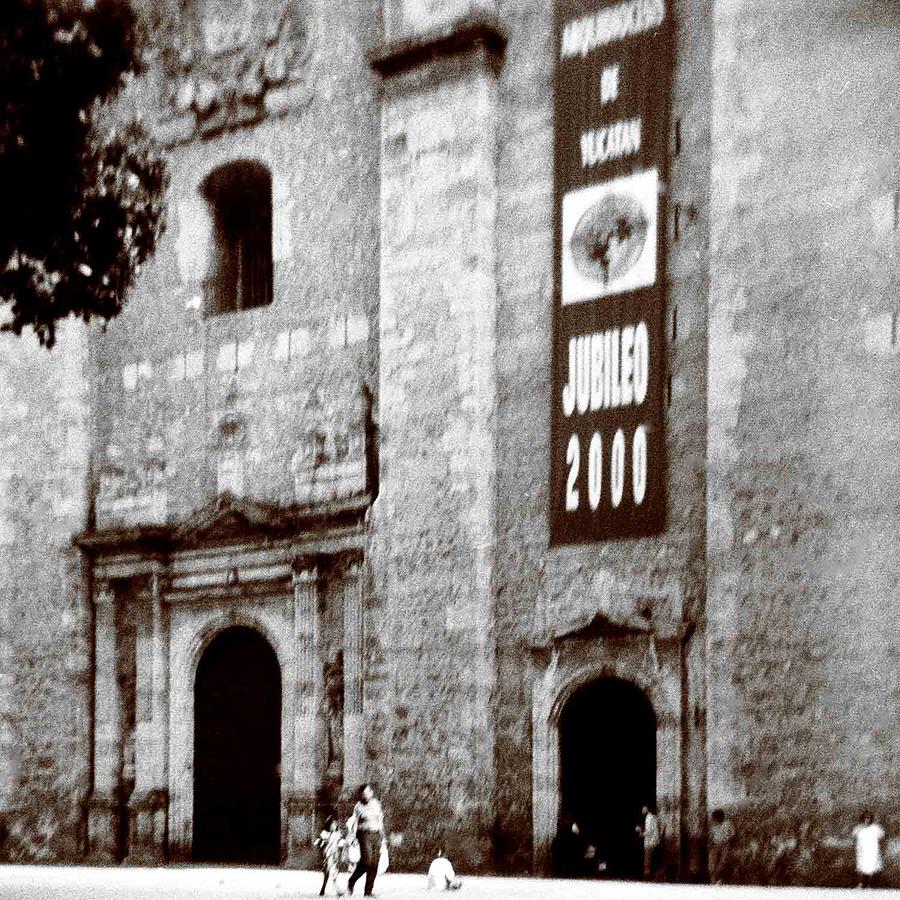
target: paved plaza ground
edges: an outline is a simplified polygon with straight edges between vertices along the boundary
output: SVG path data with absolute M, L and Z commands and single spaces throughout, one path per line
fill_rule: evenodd
M 195 867 L 139 868 L 106 868 L 42 866 L 0 866 L 0 900 L 132 900 L 258 900 L 305 900 L 317 897 L 321 881 L 319 873 L 272 869 Z M 609 881 L 599 882 L 520 878 L 466 877 L 460 893 L 446 894 L 462 900 L 554 900 L 685 900 L 715 896 L 724 900 L 797 900 L 815 893 L 834 900 L 843 896 L 859 898 L 861 892 L 839 889 L 767 888 L 648 884 Z M 411 900 L 435 896 L 426 889 L 425 876 L 389 873 L 378 879 L 375 896 L 381 900 Z M 866 891 L 867 900 L 880 896 L 897 898 L 897 891 Z M 358 884 L 356 894 L 362 897 L 362 884 Z

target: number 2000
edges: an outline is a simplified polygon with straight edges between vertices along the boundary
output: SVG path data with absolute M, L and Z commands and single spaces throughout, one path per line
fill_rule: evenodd
M 641 505 L 645 497 L 647 482 L 647 430 L 643 424 L 636 428 L 632 441 L 632 498 L 635 506 Z M 588 503 L 592 511 L 599 507 L 603 491 L 603 444 L 600 432 L 594 432 L 589 443 L 587 457 L 587 485 Z M 618 429 L 614 435 L 611 446 L 609 466 L 609 485 L 611 506 L 616 509 L 621 503 L 624 496 L 626 439 L 623 429 Z M 580 501 L 580 492 L 576 486 L 581 467 L 581 448 L 578 434 L 573 434 L 568 441 L 566 459 L 569 470 L 566 487 L 565 507 L 567 511 L 577 511 Z

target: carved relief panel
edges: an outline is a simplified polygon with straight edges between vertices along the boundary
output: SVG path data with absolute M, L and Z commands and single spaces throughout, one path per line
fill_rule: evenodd
M 189 139 L 194 133 L 207 134 L 260 120 L 266 115 L 286 111 L 275 96 L 267 103 L 266 96 L 305 80 L 308 49 L 307 17 L 304 2 L 249 0 L 195 0 L 183 4 L 180 16 L 162 25 L 163 63 L 169 83 L 166 105 L 169 116 L 177 116 L 183 122 L 193 119 L 193 127 L 176 129 L 180 139 Z

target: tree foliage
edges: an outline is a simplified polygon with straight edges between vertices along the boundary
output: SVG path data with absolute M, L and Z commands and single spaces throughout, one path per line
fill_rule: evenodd
M 116 315 L 141 263 L 153 252 L 163 227 L 164 162 L 141 124 L 108 114 L 108 107 L 127 77 L 140 72 L 140 26 L 128 0 L 0 0 L 0 98 L 4 107 L 0 122 L 0 189 L 4 210 L 0 220 L 0 304 L 4 318 L 0 329 L 18 333 L 30 326 L 44 345 L 53 345 L 56 323 L 69 316 L 110 318 Z

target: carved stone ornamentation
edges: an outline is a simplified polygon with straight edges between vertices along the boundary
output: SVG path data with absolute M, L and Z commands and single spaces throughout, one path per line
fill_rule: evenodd
M 323 675 L 324 679 L 326 745 L 326 774 L 335 776 L 339 779 L 342 773 L 344 750 L 343 720 L 344 712 L 344 668 L 343 653 L 339 651 L 334 659 L 325 663 Z
M 306 408 L 316 426 L 301 436 L 292 461 L 296 503 L 309 504 L 343 499 L 363 494 L 367 489 L 366 426 L 365 409 L 361 397 L 350 398 L 343 413 L 339 415 L 334 408 L 321 406 L 319 395 L 312 393 Z
M 108 448 L 105 461 L 100 465 L 97 482 L 96 516 L 100 527 L 124 527 L 165 523 L 167 516 L 167 466 L 164 446 L 160 438 L 154 437 L 147 441 L 140 454 L 124 460 L 117 447 Z
M 301 4 L 287 0 L 194 0 L 183 3 L 180 17 L 176 15 L 161 30 L 163 68 L 171 84 L 164 115 L 169 121 L 162 121 L 158 130 L 161 139 L 178 142 L 259 121 L 274 108 L 266 102 L 269 92 L 283 93 L 285 87 L 303 83 L 306 77 L 309 42 Z M 181 122 L 193 120 L 193 129 L 167 127 L 174 115 Z M 289 94 L 296 99 L 306 95 L 293 89 Z

